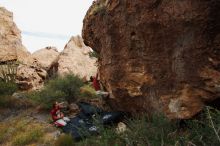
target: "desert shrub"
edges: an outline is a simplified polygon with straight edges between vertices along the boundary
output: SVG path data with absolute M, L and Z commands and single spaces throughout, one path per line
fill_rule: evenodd
M 60 101 L 64 100 L 63 95 L 64 97 L 64 93 L 60 91 L 55 91 L 49 88 L 46 88 L 40 91 L 35 91 L 28 93 L 27 97 L 32 100 L 35 104 L 39 104 L 41 105 L 43 109 L 48 110 L 52 108 L 52 104 L 56 101 Z
M 2 81 L 0 79 L 0 107 L 7 107 L 12 104 L 13 104 L 13 98 L 11 96 L 13 93 L 17 91 L 17 89 L 18 89 L 16 84 L 12 82 L 8 82 Z
M 185 145 L 189 144 L 201 146 L 215 146 L 220 145 L 220 111 L 209 107 L 205 107 L 205 108 L 201 115 L 200 119 L 187 121 L 188 130 L 188 134 L 185 135 L 181 137 L 182 143 Z
M 84 98 L 88 99 L 97 98 L 97 95 L 95 89 L 89 85 L 86 85 L 80 88 L 81 96 L 83 98 Z
M 177 128 L 175 124 L 170 121 L 164 116 L 160 114 L 156 114 L 149 118 L 146 116 L 141 117 L 137 119 L 131 120 L 128 121 L 128 125 L 129 131 L 128 129 L 125 133 L 125 138 L 128 145 L 151 145 L 155 146 L 166 145 L 174 145 L 175 141 L 175 138 L 170 136 L 174 133 L 176 129 Z
M 108 128 L 110 127 L 105 127 L 101 125 L 96 126 L 100 128 L 99 129 L 100 136 L 91 136 L 81 141 L 76 143 L 77 146 L 86 146 L 90 145 L 103 146 L 107 146 L 111 145 L 116 146 L 126 145 L 131 146 L 143 146 L 147 145 L 152 146 L 162 146 L 160 145 L 169 146 L 203 146 L 215 146 L 220 145 L 220 141 L 219 137 L 220 133 L 220 111 L 210 108 L 206 107 L 205 111 L 201 114 L 202 118 L 195 120 L 189 120 L 184 122 L 186 123 L 181 128 L 178 121 L 172 121 L 168 119 L 163 115 L 159 114 L 155 114 L 150 117 L 146 116 L 142 116 L 139 118 L 130 119 L 126 121 L 127 127 L 126 131 L 122 133 L 117 133 L 114 127 Z
M 73 75 L 67 75 L 63 77 L 58 77 L 50 80 L 48 81 L 43 89 L 39 91 L 34 91 L 27 94 L 28 98 L 32 99 L 36 104 L 41 104 L 43 109 L 49 109 L 51 108 L 54 101 L 63 101 L 65 100 L 70 102 L 75 100 L 78 97 L 80 97 L 80 87 L 84 86 L 83 85 L 83 81 L 77 76 Z
M 72 74 L 68 74 L 63 77 L 59 77 L 53 80 L 50 80 L 46 86 L 48 90 L 49 89 L 50 89 L 54 91 L 59 91 L 63 93 L 64 94 L 63 96 L 67 101 L 71 101 L 75 100 L 79 95 L 80 97 L 80 87 L 84 86 L 83 85 L 83 83 L 82 79 L 81 79 L 77 76 Z
M 0 79 L 0 96 L 11 95 L 16 91 L 18 90 L 16 89 L 18 89 L 16 84 L 12 82 L 8 82 L 2 81 Z
M 90 137 L 78 143 L 77 142 L 77 146 L 87 146 L 91 145 L 100 146 L 121 146 L 126 145 L 126 143 L 123 137 L 122 137 L 118 134 L 116 133 L 115 129 L 101 126 L 102 125 L 97 126 L 99 127 L 99 131 L 100 133 L 99 137 L 90 136 Z
M 77 145 L 82 146 L 92 145 L 103 146 L 107 146 L 112 145 L 116 146 L 127 145 L 131 146 L 140 145 L 149 145 L 156 146 L 167 145 L 169 146 L 174 145 L 177 140 L 177 137 L 174 137 L 173 134 L 177 128 L 175 124 L 171 123 L 165 116 L 161 115 L 157 114 L 159 115 L 155 115 L 151 118 L 146 117 L 148 116 L 144 116 L 139 118 L 131 119 L 127 120 L 127 130 L 123 133 L 117 133 L 115 129 L 116 128 L 107 128 L 100 125 L 98 125 L 99 129 L 100 135 L 97 139 L 97 137 L 90 137 L 77 144 Z
M 70 135 L 61 135 L 55 142 L 55 146 L 74 146 L 74 142 L 72 136 Z
M 116 132 L 115 128 L 106 128 L 101 125 L 97 125 L 99 128 L 100 136 L 92 136 L 88 138 L 76 143 L 76 145 L 81 146 L 95 145 L 98 146 L 107 146 L 111 145 L 118 146 L 125 145 L 134 146 L 138 145 L 143 146 L 147 145 L 152 146 L 162 146 L 160 145 L 169 146 L 215 146 L 220 145 L 220 137 L 219 139 L 220 131 L 220 111 L 207 107 L 206 107 L 204 111 L 201 115 L 202 118 L 196 119 L 198 120 L 193 119 L 185 121 L 185 125 L 179 128 L 179 121 L 171 121 L 164 116 L 160 114 L 156 114 L 149 118 L 148 116 L 141 116 L 140 118 L 130 119 L 126 121 L 127 125 L 127 129 L 124 133 L 120 133 L 120 134 Z

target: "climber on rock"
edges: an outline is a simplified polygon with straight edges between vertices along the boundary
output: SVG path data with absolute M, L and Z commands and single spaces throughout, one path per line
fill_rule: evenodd
M 53 104 L 53 108 L 50 113 L 51 113 L 51 115 L 55 125 L 59 127 L 62 127 L 66 125 L 68 121 L 69 121 L 71 120 L 67 117 L 64 117 L 64 115 L 60 110 L 62 107 L 63 109 L 63 103 L 60 103 L 56 102 Z
M 102 91 L 100 85 L 100 81 L 98 79 L 98 72 L 95 77 L 91 76 L 90 78 L 90 82 L 92 82 L 92 84 L 95 90 L 96 90 L 96 94 L 102 96 L 106 97 L 110 94 L 108 92 Z

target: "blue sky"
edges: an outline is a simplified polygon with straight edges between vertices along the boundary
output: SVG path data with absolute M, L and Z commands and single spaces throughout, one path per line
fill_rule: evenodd
M 14 20 L 18 27 L 22 32 L 22 41 L 25 47 L 31 52 L 33 52 L 39 49 L 49 46 L 54 46 L 58 48 L 58 50 L 62 50 L 66 43 L 67 43 L 71 36 L 81 35 L 82 25 L 83 25 L 82 21 L 87 11 L 93 0 L 0 0 L 0 6 L 5 8 L 12 12 L 14 16 Z

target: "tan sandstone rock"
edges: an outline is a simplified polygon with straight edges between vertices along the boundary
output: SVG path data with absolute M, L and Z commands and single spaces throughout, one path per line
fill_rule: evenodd
M 98 52 L 101 59 L 99 60 L 101 81 L 106 88 L 110 93 L 110 98 L 108 102 L 116 109 L 136 113 L 145 112 L 150 114 L 156 111 L 163 111 L 168 117 L 173 118 L 185 119 L 190 118 L 197 114 L 206 104 L 219 99 L 220 95 L 220 10 L 220 0 L 214 0 L 204 1 L 188 0 L 171 1 L 157 0 L 136 1 L 126 0 L 102 0 L 93 3 L 84 20 L 83 32 L 82 34 L 86 44 L 93 48 Z
M 43 69 L 48 70 L 50 69 L 52 65 L 58 61 L 59 52 L 58 52 L 57 48 L 53 47 L 48 47 L 41 49 L 37 51 L 32 54 L 32 57 L 38 61 L 40 65 Z
M 39 62 L 31 57 L 31 55 L 22 44 L 21 37 L 21 33 L 14 22 L 13 21 L 13 14 L 2 7 L 0 7 L 0 62 L 4 68 L 4 72 L 8 73 L 7 72 L 7 65 L 4 64 L 7 62 L 19 62 L 19 65 L 17 69 L 16 80 L 16 81 L 21 89 L 26 90 L 35 89 L 39 89 L 43 84 L 44 79 L 45 79 L 47 74 L 45 70 L 44 70 L 39 66 Z M 2 77 L 1 72 L 0 70 L 0 77 Z
M 13 14 L 2 7 L 0 7 L 0 62 L 8 61 L 13 60 L 26 61 L 26 59 L 30 54 L 22 44 L 21 39 L 21 33 L 19 29 L 18 29 L 16 25 L 13 21 Z
M 43 85 L 44 80 L 46 79 L 47 73 L 46 71 L 41 68 L 37 68 L 33 66 L 21 65 L 18 67 L 17 76 L 17 82 L 19 86 L 22 90 L 31 90 L 29 89 L 35 90 L 40 89 Z
M 83 78 L 83 77 L 87 77 L 87 79 L 91 76 L 96 74 L 97 69 L 96 64 L 95 66 L 97 60 L 94 58 L 90 58 L 89 56 L 89 52 L 91 52 L 91 48 L 85 45 L 81 37 L 79 36 L 75 36 L 77 37 L 72 37 L 68 43 L 66 45 L 64 49 L 61 53 L 58 60 L 58 74 L 61 75 L 72 73 L 78 75 Z

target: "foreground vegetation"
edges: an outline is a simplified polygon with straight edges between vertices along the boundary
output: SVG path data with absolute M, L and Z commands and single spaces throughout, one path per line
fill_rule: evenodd
M 44 88 L 42 90 L 38 91 L 34 91 L 27 94 L 27 97 L 33 101 L 37 104 L 40 104 L 44 109 L 48 110 L 52 108 L 52 103 L 53 105 L 54 101 L 62 101 L 73 102 L 80 99 L 84 97 L 89 97 L 93 98 L 95 95 L 95 91 L 93 91 L 93 89 L 87 85 L 84 85 L 83 81 L 77 76 L 70 74 L 67 75 L 62 77 L 58 77 L 50 80 L 46 83 Z M 82 88 L 84 92 L 81 92 Z
M 144 115 L 137 118 L 127 119 L 123 121 L 127 126 L 126 130 L 122 132 L 116 130 L 117 124 L 110 127 L 103 127 L 102 125 L 98 125 L 100 134 L 99 136 L 91 136 L 79 142 L 75 142 L 70 135 L 62 135 L 55 141 L 53 137 L 48 136 L 50 132 L 56 130 L 50 123 L 50 117 L 49 112 L 45 115 L 49 117 L 44 122 L 36 120 L 30 116 L 34 109 L 29 109 L 32 111 L 25 111 L 8 120 L 7 122 L 4 121 L 0 122 L 0 145 L 18 146 L 33 145 L 51 146 L 49 145 L 62 146 L 129 146 L 216 146 L 220 145 L 220 111 L 217 110 L 210 107 L 205 107 L 202 113 L 192 120 L 178 121 L 170 121 L 164 115 L 156 114 L 151 117 Z M 25 96 L 27 97 L 20 100 L 29 100 L 36 105 L 34 106 L 41 105 L 45 109 L 50 109 L 53 102 L 56 101 L 66 101 L 71 102 L 83 99 L 97 98 L 94 91 L 89 84 L 85 85 L 81 79 L 73 75 L 66 75 L 68 76 L 54 78 L 47 82 L 44 88 L 39 91 L 30 92 Z M 13 107 L 18 104 L 15 99 L 11 95 L 17 91 L 17 86 L 12 82 L 8 82 L 0 81 L 0 107 Z
M 67 146 L 88 146 L 92 145 L 97 146 L 216 146 L 220 145 L 220 141 L 219 137 L 220 133 L 220 111 L 213 109 L 209 107 L 206 107 L 201 115 L 200 119 L 183 121 L 183 123 L 179 121 L 171 121 L 162 115 L 155 115 L 151 118 L 147 117 L 148 116 L 143 116 L 139 118 L 131 119 L 124 122 L 128 125 L 126 131 L 119 133 L 116 128 L 104 127 L 100 126 L 100 136 L 92 136 L 79 142 L 75 142 L 69 138 L 68 139 L 69 135 L 63 136 L 57 140 L 57 146 L 66 145 L 71 143 L 72 144 Z
M 54 143 L 54 139 L 53 134 L 56 130 L 56 128 L 49 124 L 40 122 L 34 118 L 29 115 L 32 113 L 32 110 L 22 111 L 19 115 L 10 118 L 7 122 L 0 122 L 0 145 L 3 146 L 18 146 L 35 145 L 39 145 L 52 146 Z

